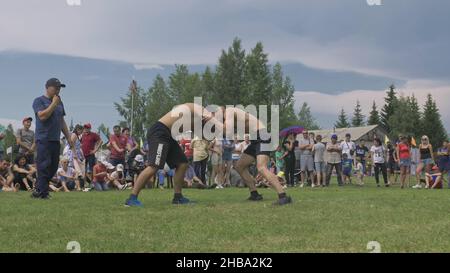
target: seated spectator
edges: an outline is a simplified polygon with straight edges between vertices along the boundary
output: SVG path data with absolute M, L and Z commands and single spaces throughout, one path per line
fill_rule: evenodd
M 32 165 L 27 164 L 27 159 L 25 155 L 19 155 L 16 159 L 14 165 L 12 169 L 14 176 L 14 183 L 15 187 L 17 187 L 21 190 L 33 191 L 34 188 L 36 183 L 36 169 L 31 166 Z
M 134 184 L 135 183 L 137 178 L 141 172 L 145 169 L 144 157 L 142 155 L 138 154 L 132 161 L 130 165 L 130 175 Z
M 0 160 L 0 191 L 9 192 L 15 192 L 19 190 L 15 187 L 13 187 L 14 177 L 14 175 L 11 169 L 9 160 L 5 159 L 6 160 Z
M 113 171 L 109 177 L 110 182 L 116 189 L 120 190 L 124 190 L 128 188 L 128 187 L 132 187 L 132 183 L 127 183 L 124 171 L 124 167 L 122 164 L 118 164 L 115 171 Z
M 93 174 L 93 183 L 95 190 L 100 191 L 105 191 L 109 190 L 108 183 L 108 175 L 107 168 L 104 161 L 101 160 L 100 159 L 94 167 Z
M 433 166 L 430 172 L 426 172 L 425 176 L 426 184 L 426 188 L 431 189 L 442 189 L 443 187 L 442 178 L 442 174 L 439 169 L 438 166 Z
M 162 169 L 158 170 L 158 177 L 159 187 L 160 189 L 164 189 L 164 186 L 165 178 L 167 178 L 168 182 L 167 184 L 168 188 L 173 187 L 173 182 L 174 170 L 171 170 L 167 164 L 166 164 L 164 168 L 165 169 Z
M 201 179 L 196 176 L 194 169 L 190 164 L 185 174 L 184 181 L 184 187 L 191 188 L 193 188 L 204 189 L 208 187 L 201 181 Z
M 65 192 L 69 192 L 76 189 L 77 191 L 81 191 L 80 182 L 78 179 L 76 170 L 72 167 L 69 167 L 69 160 L 65 157 L 61 162 L 61 168 L 58 169 L 57 174 L 58 179 L 61 184 L 62 187 Z
M 55 174 L 55 175 L 51 180 L 49 183 L 49 187 L 51 191 L 55 192 L 59 192 L 64 189 L 63 188 L 61 182 L 58 178 L 57 174 Z

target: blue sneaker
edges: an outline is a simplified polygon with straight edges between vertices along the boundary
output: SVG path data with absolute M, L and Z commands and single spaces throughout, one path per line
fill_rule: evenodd
M 190 201 L 188 198 L 184 197 L 180 197 L 182 198 L 176 199 L 174 198 L 172 202 L 172 204 L 192 204 L 196 202 Z
M 136 198 L 130 198 L 126 200 L 125 205 L 127 207 L 143 207 L 142 203 Z

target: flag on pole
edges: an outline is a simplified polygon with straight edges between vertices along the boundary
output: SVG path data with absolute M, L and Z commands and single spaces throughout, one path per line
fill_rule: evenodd
M 12 147 L 8 147 L 10 148 L 7 148 L 6 152 L 8 153 L 6 154 L 12 154 Z
M 137 84 L 136 80 L 133 79 L 130 85 L 130 90 L 132 94 L 136 94 L 137 90 L 138 86 L 137 88 Z
M 389 141 L 390 143 L 390 140 L 386 134 L 385 137 L 385 139 L 384 142 L 386 146 Z
M 104 144 L 107 144 L 109 141 L 108 137 L 101 131 L 100 132 L 100 137 Z

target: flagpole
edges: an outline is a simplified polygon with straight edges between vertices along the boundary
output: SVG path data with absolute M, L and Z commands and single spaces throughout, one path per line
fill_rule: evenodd
M 131 126 L 130 135 L 133 136 L 134 122 L 134 96 L 136 91 L 136 83 L 134 75 L 133 77 L 131 89 L 132 97 L 131 114 Z

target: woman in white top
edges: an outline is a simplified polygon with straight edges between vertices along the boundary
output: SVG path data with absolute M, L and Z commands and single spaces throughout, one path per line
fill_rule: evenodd
M 211 153 L 211 160 L 212 168 L 211 177 L 212 181 L 211 184 L 217 184 L 216 188 L 218 189 L 222 189 L 223 188 L 222 183 L 223 185 L 222 164 L 222 157 L 223 151 L 222 140 L 220 140 L 216 138 L 210 143 L 209 150 Z
M 375 140 L 374 138 L 374 144 L 371 148 L 370 150 L 374 165 L 375 173 L 375 177 L 377 185 L 377 187 L 380 187 L 379 182 L 379 176 L 380 170 L 381 170 L 383 177 L 384 182 L 386 187 L 389 187 L 389 185 L 387 177 L 387 171 L 386 162 L 387 150 L 383 147 L 380 139 L 376 138 Z

